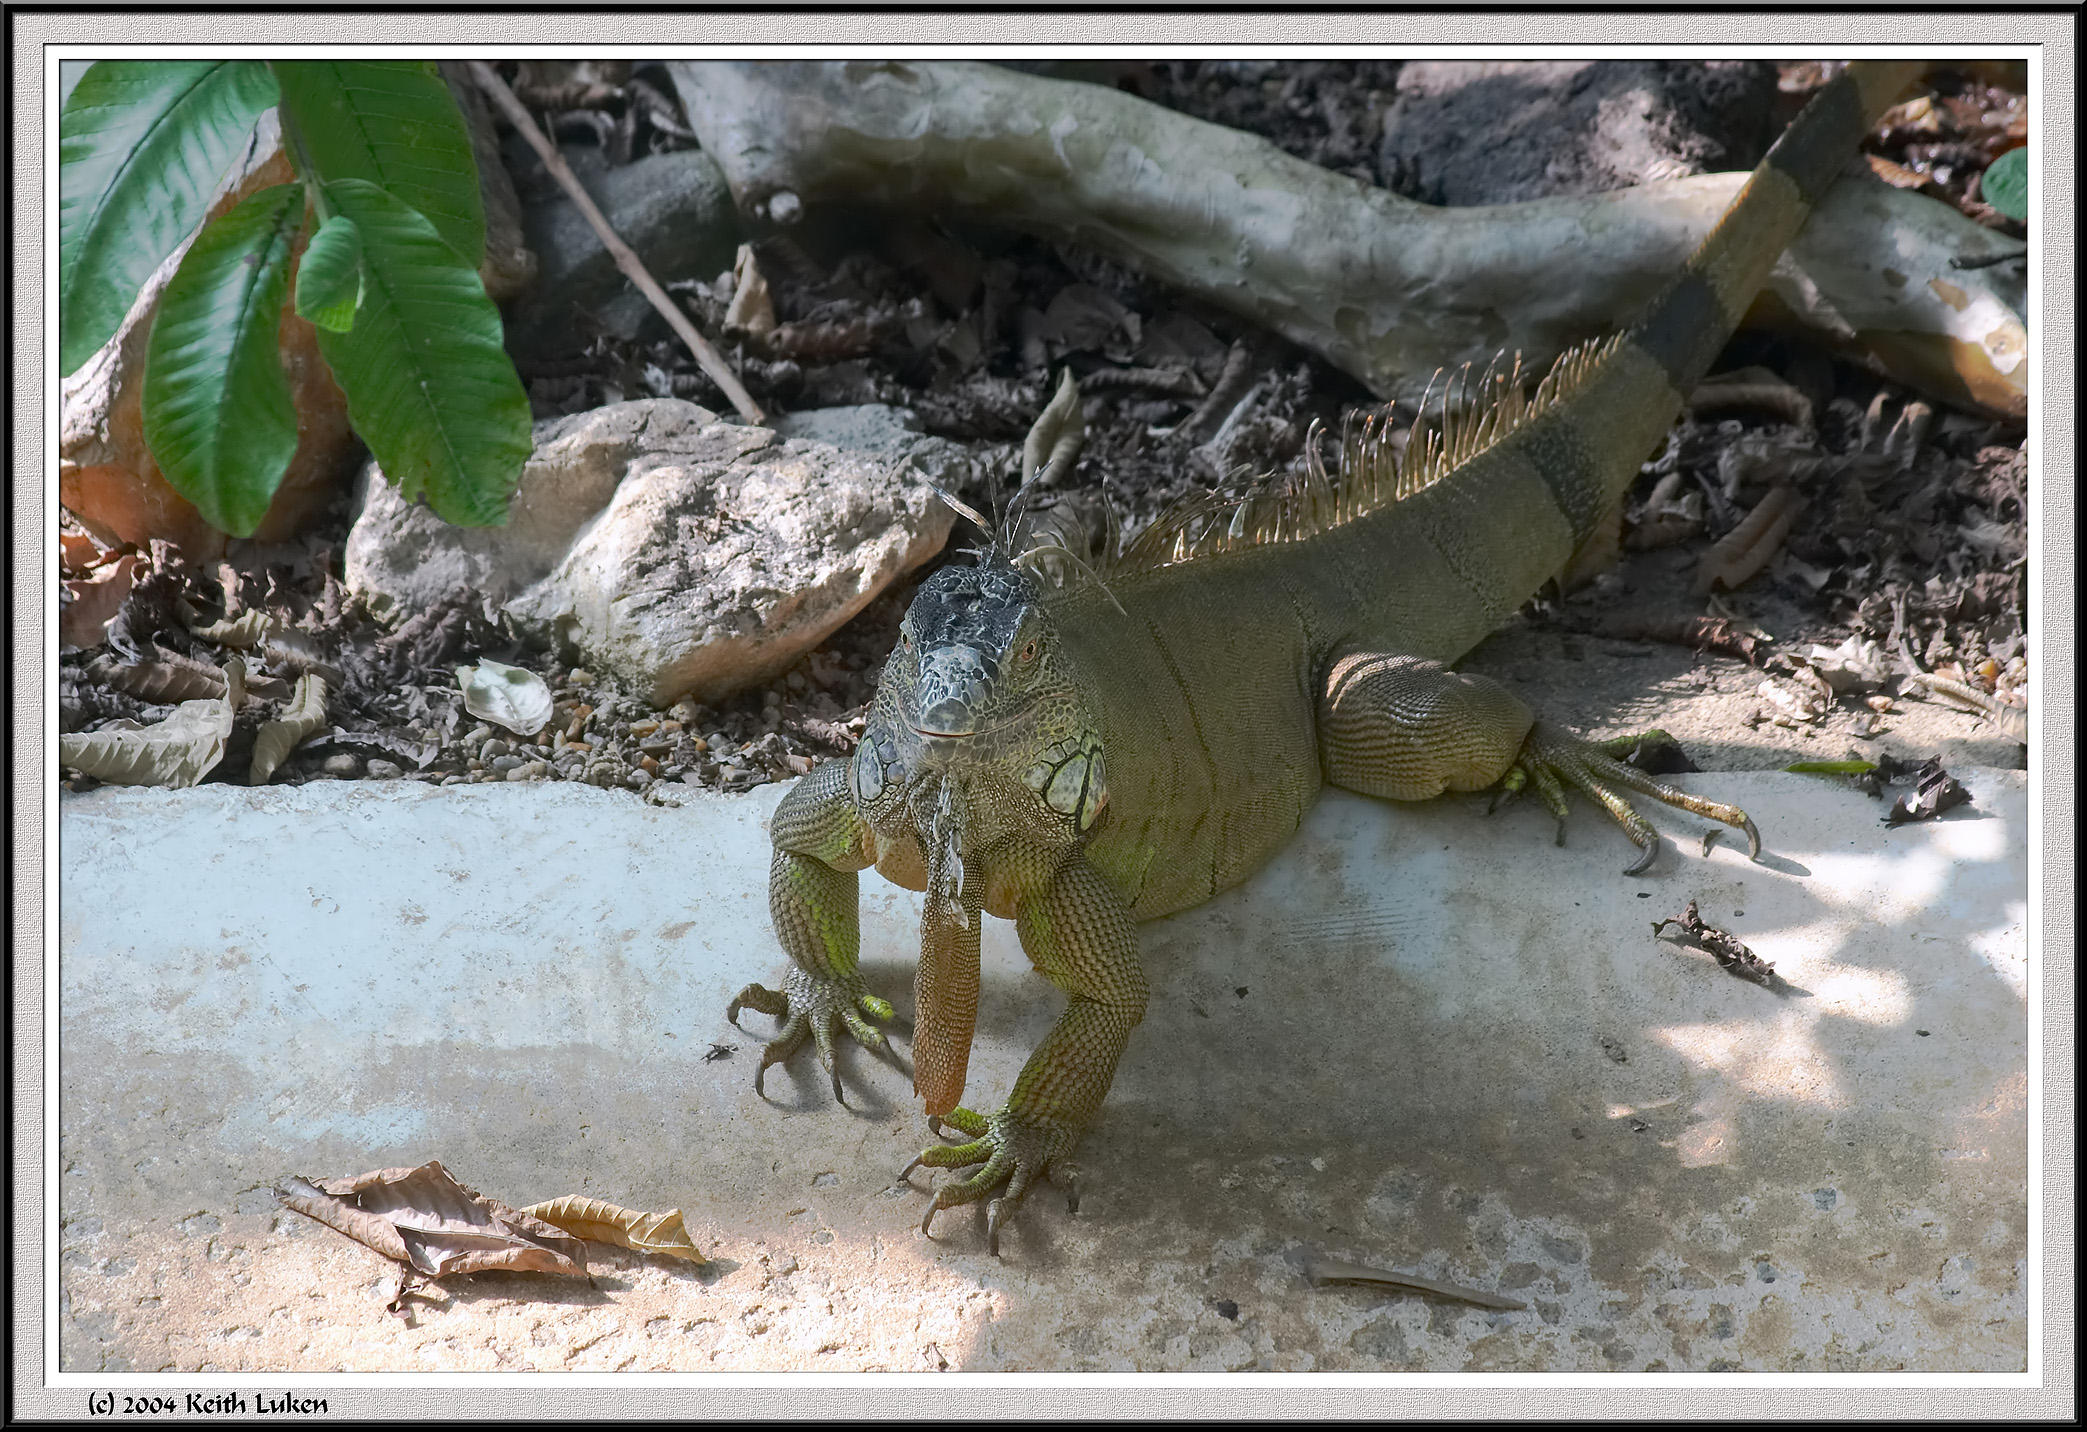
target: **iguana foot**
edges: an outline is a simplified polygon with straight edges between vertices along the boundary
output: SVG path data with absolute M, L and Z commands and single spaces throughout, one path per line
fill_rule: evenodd
M 858 978 L 841 981 L 817 977 L 793 967 L 786 978 L 784 992 L 749 983 L 728 1005 L 727 1018 L 736 1025 L 740 1008 L 749 1007 L 785 1020 L 782 1030 L 763 1049 L 755 1080 L 756 1095 L 765 1095 L 763 1084 L 767 1067 L 786 1061 L 802 1044 L 808 1033 L 814 1039 L 819 1061 L 829 1075 L 836 1102 L 845 1103 L 836 1057 L 835 1022 L 842 1023 L 858 1042 L 874 1050 L 889 1050 L 886 1035 L 862 1017 L 858 1009 L 879 1020 L 892 1018 L 893 1008 L 887 1001 L 866 992 Z
M 1694 795 L 1664 783 L 1617 759 L 1614 752 L 1628 751 L 1642 736 L 1595 744 L 1537 723 L 1531 728 L 1514 763 L 1499 784 L 1495 803 L 1531 783 L 1558 822 L 1557 843 L 1563 844 L 1568 813 L 1563 786 L 1567 783 L 1604 807 L 1643 854 L 1623 873 L 1642 874 L 1652 866 L 1660 846 L 1660 837 L 1616 787 L 1625 787 L 1670 805 L 1742 829 L 1749 839 L 1749 859 L 1758 859 L 1761 847 L 1758 829 L 1743 810 Z
M 900 1172 L 900 1181 L 907 1181 L 913 1169 L 923 1166 L 957 1168 L 984 1165 L 969 1175 L 940 1185 L 920 1224 L 922 1233 L 931 1237 L 930 1226 L 937 1211 L 986 1199 L 1004 1182 L 1005 1191 L 990 1198 L 987 1210 L 988 1253 L 998 1257 L 998 1232 L 1038 1176 L 1047 1174 L 1068 1191 L 1068 1211 L 1078 1211 L 1078 1169 L 1060 1159 L 1076 1141 L 1076 1132 L 1050 1122 L 1026 1120 L 1004 1108 L 989 1119 L 960 1106 L 942 1118 L 970 1139 L 966 1143 L 929 1146 Z M 930 1126 L 939 1134 L 943 1119 L 930 1118 Z

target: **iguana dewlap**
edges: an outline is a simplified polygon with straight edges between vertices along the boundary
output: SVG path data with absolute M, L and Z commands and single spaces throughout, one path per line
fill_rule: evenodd
M 1744 814 L 1663 785 L 1542 723 L 1502 685 L 1447 669 L 1554 575 L 1615 507 L 1817 198 L 1918 65 L 1854 63 L 1800 114 L 1675 281 L 1630 330 L 1566 356 L 1529 399 L 1511 379 L 1483 379 L 1482 402 L 1394 458 L 1374 417 L 1348 427 L 1337 472 L 1267 486 L 1235 504 L 1199 503 L 1161 520 L 1098 577 L 1048 582 L 1055 560 L 994 545 L 977 566 L 944 568 L 918 590 L 853 757 L 820 765 L 784 798 L 773 817 L 772 920 L 794 965 L 780 993 L 753 984 L 735 1000 L 785 1019 L 760 1068 L 785 1060 L 811 1034 L 839 1098 L 835 1025 L 876 1048 L 891 1006 L 866 991 L 858 974 L 857 873 L 866 866 L 927 895 L 916 984 L 915 1085 L 932 1120 L 946 1119 L 972 1141 L 929 1148 L 915 1163 L 977 1170 L 940 1188 L 928 1213 L 993 1195 L 988 1235 L 995 1248 L 1003 1210 L 1071 1149 L 1098 1109 L 1148 998 L 1136 923 L 1194 906 L 1246 878 L 1286 843 L 1325 784 L 1403 801 L 1529 779 L 1562 818 L 1564 782 L 1605 804 L 1651 861 L 1658 839 L 1616 789 L 1629 788 L 1755 832 Z M 1012 918 L 1030 961 L 1069 995 L 1069 1005 L 990 1118 L 960 1107 L 978 994 L 981 915 Z

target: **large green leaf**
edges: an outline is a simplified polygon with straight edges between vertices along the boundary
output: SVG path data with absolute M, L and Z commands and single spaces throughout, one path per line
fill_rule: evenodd
M 484 254 L 484 219 L 477 172 L 467 128 L 455 101 L 432 61 L 272 61 L 281 88 L 283 109 L 314 172 L 307 176 L 323 182 L 357 178 L 376 184 L 428 217 L 442 238 L 475 268 Z
M 62 370 L 70 374 L 113 335 L 147 277 L 200 223 L 218 180 L 239 152 L 256 117 L 276 100 L 275 82 L 261 61 L 100 61 L 90 67 L 67 98 L 60 122 L 60 341 Z
M 439 235 L 426 217 L 373 183 L 351 179 L 327 183 L 325 193 L 335 212 L 353 222 L 361 237 L 363 292 L 350 333 L 318 332 L 320 348 L 347 397 L 350 420 L 386 474 L 409 499 L 423 494 L 436 514 L 456 525 L 499 525 L 532 444 L 528 401 L 504 348 L 501 321 L 477 274 Z
M 188 250 L 163 294 L 148 343 L 143 392 L 143 431 L 163 476 L 215 526 L 236 536 L 249 536 L 259 524 L 298 444 L 298 422 L 279 356 L 279 331 L 286 296 L 290 258 L 304 209 L 302 186 L 287 183 L 261 190 L 205 227 Z
M 337 214 L 321 226 L 307 247 L 298 268 L 295 303 L 297 313 L 323 330 L 334 332 L 349 332 L 362 289 L 360 234 L 351 219 Z

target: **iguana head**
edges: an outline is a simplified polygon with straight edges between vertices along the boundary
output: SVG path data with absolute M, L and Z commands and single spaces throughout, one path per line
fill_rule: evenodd
M 900 745 L 922 767 L 972 775 L 992 768 L 1030 789 L 1042 805 L 1078 832 L 1090 827 L 1106 803 L 1100 741 L 1060 647 L 1055 626 L 1031 577 L 1011 563 L 990 560 L 975 567 L 947 566 L 920 586 L 902 623 L 900 644 L 888 661 L 880 685 L 880 704 L 902 728 Z M 885 780 L 908 774 L 886 769 Z

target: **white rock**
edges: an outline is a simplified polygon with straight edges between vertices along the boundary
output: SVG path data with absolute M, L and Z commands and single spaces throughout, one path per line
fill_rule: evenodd
M 948 509 L 898 461 L 909 455 L 921 473 L 944 486 L 960 484 L 968 454 L 958 445 L 912 431 L 909 413 L 875 406 L 796 416 L 781 432 L 739 425 L 683 400 L 649 398 L 543 424 L 505 529 L 459 529 L 404 504 L 374 472 L 364 474 L 364 508 L 347 543 L 348 584 L 378 606 L 419 610 L 461 585 L 504 604 L 520 626 L 557 645 L 568 658 L 635 688 L 662 707 L 685 695 L 709 702 L 778 673 L 852 616 L 895 578 L 939 552 L 954 521 Z

